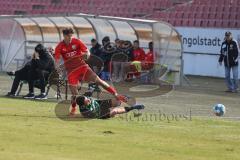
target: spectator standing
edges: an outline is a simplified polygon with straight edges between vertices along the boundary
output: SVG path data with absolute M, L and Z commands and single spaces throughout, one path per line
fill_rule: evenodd
M 231 92 L 236 93 L 238 90 L 238 59 L 239 49 L 237 41 L 233 39 L 232 33 L 230 32 L 226 32 L 224 41 L 221 46 L 219 61 L 219 64 L 222 65 L 222 61 L 224 61 L 225 71 L 225 78 L 226 84 L 228 88 L 226 91 L 227 92 Z M 233 75 L 233 81 L 231 78 L 231 70 Z

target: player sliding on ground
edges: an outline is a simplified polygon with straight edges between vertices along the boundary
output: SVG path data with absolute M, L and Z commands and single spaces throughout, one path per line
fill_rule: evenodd
M 64 39 L 57 46 L 55 50 L 55 58 L 56 66 L 57 70 L 59 68 L 59 64 L 60 56 L 62 56 L 64 63 L 65 70 L 67 71 L 68 83 L 72 94 L 72 98 L 71 102 L 72 108 L 70 114 L 74 115 L 76 111 L 76 97 L 79 93 L 78 94 L 78 89 L 79 81 L 93 82 L 101 86 L 106 90 L 113 95 L 114 95 L 117 100 L 126 102 L 127 98 L 124 96 L 120 95 L 116 92 L 115 88 L 111 86 L 104 81 L 99 78 L 91 69 L 85 61 L 89 58 L 90 54 L 90 53 L 85 44 L 80 40 L 72 37 L 74 33 L 72 28 L 66 28 L 62 31 Z
M 136 104 L 132 106 L 126 107 L 117 107 L 120 106 L 121 102 L 115 99 L 100 100 L 96 100 L 90 97 L 86 96 L 80 96 L 76 98 L 76 101 L 79 106 L 79 108 L 81 115 L 85 118 L 95 118 L 104 119 L 113 117 L 118 114 L 121 114 L 126 113 L 132 110 L 137 109 L 137 110 L 144 109 L 144 105 L 140 104 Z

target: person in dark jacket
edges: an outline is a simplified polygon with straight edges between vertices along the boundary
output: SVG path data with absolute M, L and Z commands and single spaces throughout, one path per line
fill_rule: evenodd
M 226 92 L 237 92 L 238 88 L 238 59 L 239 49 L 237 41 L 233 39 L 232 34 L 231 32 L 226 32 L 225 35 L 225 39 L 221 46 L 219 61 L 219 64 L 222 65 L 222 61 L 224 61 L 225 71 L 225 79 L 228 89 Z M 233 77 L 233 82 L 230 75 L 232 69 Z
M 28 82 L 29 86 L 29 93 L 23 98 L 34 99 L 32 98 L 39 99 L 47 99 L 47 97 L 45 91 L 45 87 L 47 79 L 47 78 L 54 68 L 54 62 L 53 57 L 49 54 L 47 50 L 42 44 L 38 44 L 35 48 L 35 51 L 32 57 L 32 60 L 26 64 L 23 68 L 15 72 L 8 72 L 9 75 L 15 75 L 15 76 L 11 90 L 7 95 L 10 96 L 14 96 L 16 95 L 16 91 L 19 85 L 20 81 L 25 80 Z M 41 95 L 35 96 L 34 91 L 34 81 L 37 81 L 35 80 L 39 80 L 39 87 L 41 91 Z
M 123 41 L 121 47 L 123 51 L 124 54 L 128 56 L 128 60 L 129 62 L 133 61 L 134 58 L 133 53 L 133 46 L 131 42 L 132 41 Z
M 91 58 L 95 59 L 96 57 L 100 58 L 101 61 L 103 61 L 102 58 L 102 47 L 98 42 L 96 39 L 92 39 L 91 42 L 92 48 L 90 50 L 91 56 L 90 54 Z M 91 64 L 90 66 L 95 73 L 99 74 L 101 70 L 101 68 L 95 67 L 91 67 Z M 97 61 L 96 62 L 97 64 Z
M 107 36 L 105 36 L 102 40 L 102 46 L 103 44 L 102 50 L 102 54 L 101 59 L 103 60 L 104 64 L 104 68 L 102 72 L 101 73 L 101 77 L 100 75 L 101 79 L 102 79 L 106 81 L 110 80 L 109 65 L 110 60 L 111 62 L 112 50 L 112 46 L 110 42 L 110 38 Z
M 102 47 L 98 42 L 96 39 L 92 39 L 91 42 L 92 48 L 90 50 L 91 55 L 94 55 L 100 58 L 101 58 L 101 51 Z

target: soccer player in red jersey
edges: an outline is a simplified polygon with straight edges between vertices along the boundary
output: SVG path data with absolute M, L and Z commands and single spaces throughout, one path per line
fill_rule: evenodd
M 133 54 L 133 61 L 138 61 L 143 62 L 145 59 L 145 53 L 143 49 L 139 47 L 139 41 L 137 40 L 135 40 L 133 44 L 133 49 L 134 47 Z
M 59 65 L 59 60 L 61 55 L 64 61 L 64 66 L 67 72 L 68 79 L 68 83 L 72 94 L 72 101 L 71 99 L 72 109 L 70 113 L 70 114 L 74 115 L 76 111 L 76 97 L 78 94 L 78 87 L 79 81 L 93 82 L 101 86 L 110 93 L 115 96 L 118 100 L 126 102 L 127 98 L 124 96 L 120 95 L 116 92 L 115 88 L 111 86 L 104 81 L 99 78 L 91 69 L 85 61 L 89 58 L 90 54 L 90 53 L 85 44 L 80 40 L 72 37 L 74 32 L 72 28 L 67 28 L 62 31 L 64 39 L 59 43 L 55 49 L 55 59 L 57 68 Z
M 135 72 L 135 76 L 136 74 L 140 74 L 141 71 L 144 71 L 153 69 L 154 65 L 154 61 L 153 48 L 153 42 L 149 42 L 148 47 L 149 45 L 149 50 L 145 56 L 144 60 L 139 61 L 135 61 L 128 63 L 124 62 L 126 63 L 123 65 L 122 73 L 121 73 L 123 76 L 130 72 Z M 129 78 L 131 74 L 128 74 Z M 139 56 L 140 58 L 139 59 L 142 57 L 140 56 Z
M 142 65 L 142 66 L 145 70 L 149 70 L 153 68 L 154 64 L 154 60 L 153 49 L 153 42 L 149 42 L 148 47 L 149 47 L 149 51 L 145 56 L 145 61 Z
M 143 49 L 141 47 L 140 49 L 139 42 L 140 41 L 136 40 L 133 42 L 133 64 L 136 63 L 140 63 L 144 62 L 145 58 L 145 53 Z M 137 71 L 138 72 L 133 73 L 133 74 L 131 73 L 128 74 L 128 79 L 132 79 L 134 74 L 135 78 L 136 77 L 140 77 L 141 73 Z

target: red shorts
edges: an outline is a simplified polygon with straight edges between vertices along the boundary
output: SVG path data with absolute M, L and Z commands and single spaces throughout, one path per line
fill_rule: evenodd
M 97 76 L 88 65 L 84 65 L 82 66 L 68 74 L 68 83 L 69 85 L 73 85 L 74 86 L 79 84 L 79 81 L 94 82 L 95 82 Z

